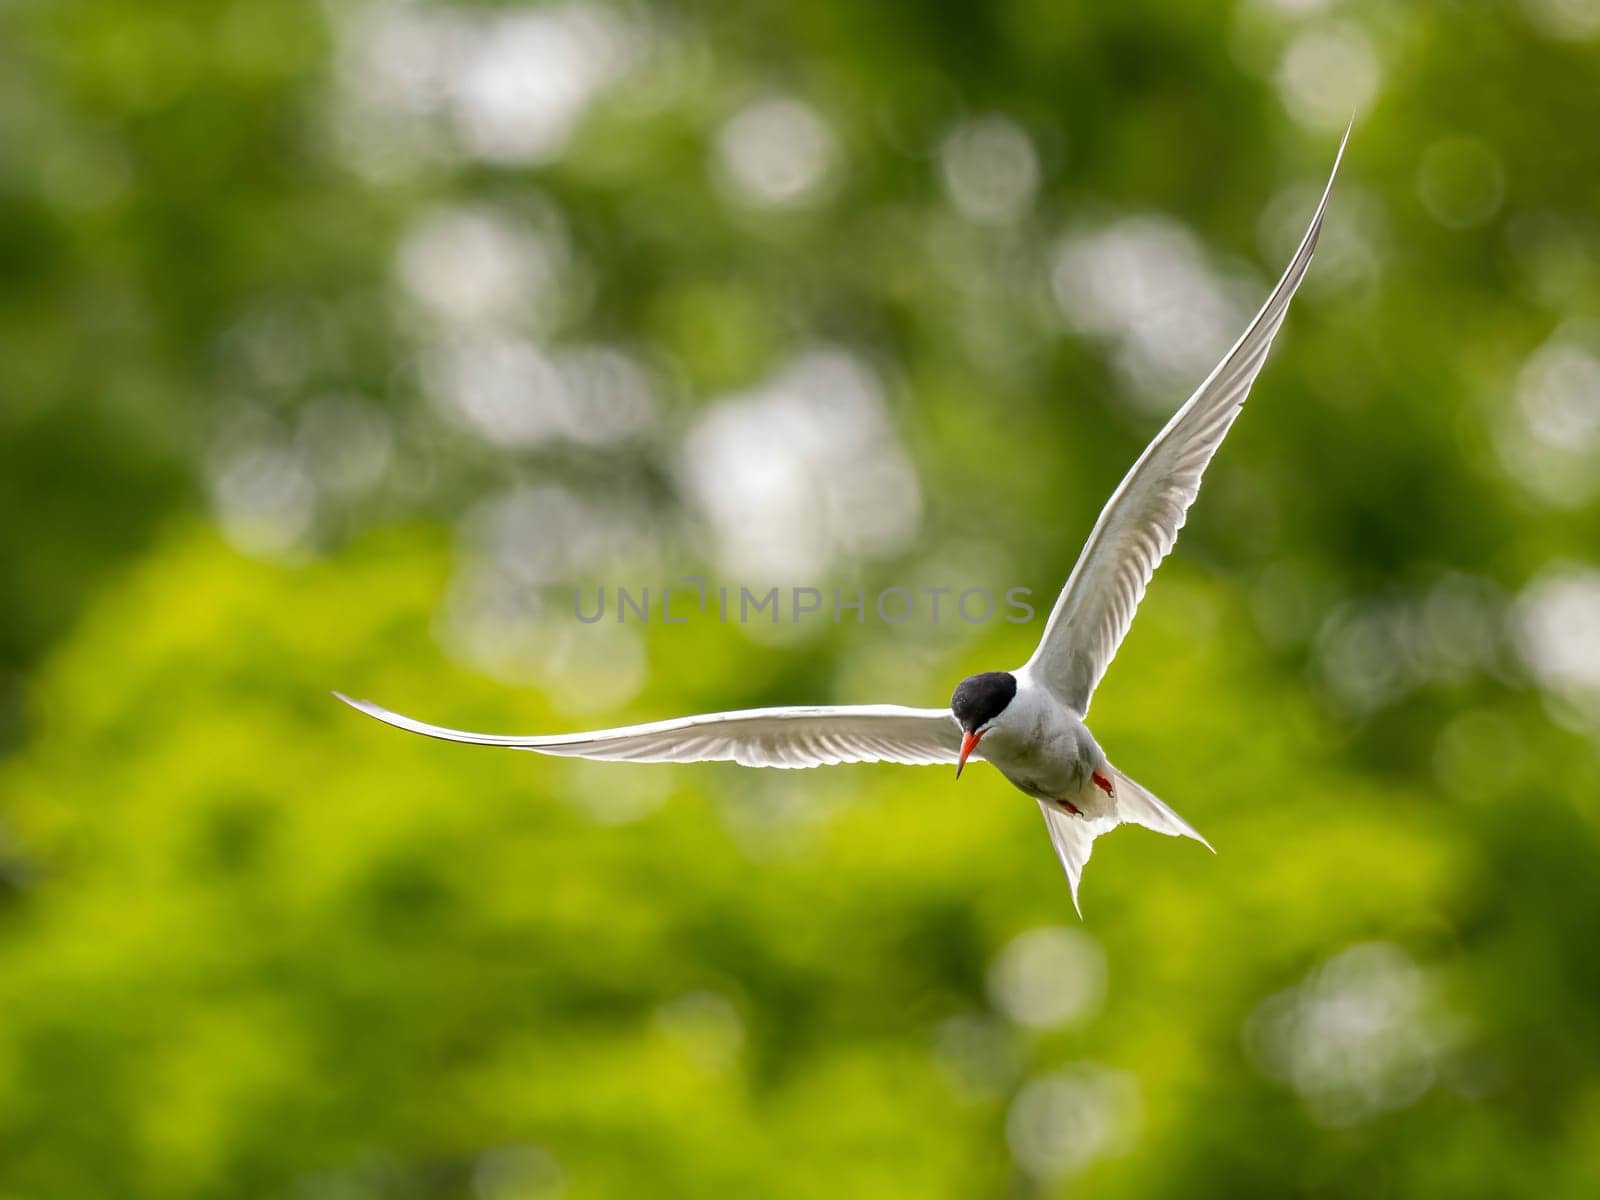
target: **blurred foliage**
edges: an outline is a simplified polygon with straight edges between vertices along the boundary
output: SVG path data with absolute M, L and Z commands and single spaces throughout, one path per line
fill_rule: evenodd
M 1600 74 L 1600 21 L 1578 0 L 1410 6 L 1348 0 L 1171 4 L 343 5 L 19 0 L 0 8 L 0 523 L 0 1196 L 1131 1195 L 1589 1196 L 1600 1165 L 1600 844 L 1600 323 L 1600 144 L 1582 136 Z M 1094 707 L 1093 727 L 1116 761 L 1198 824 L 1222 853 L 1129 831 L 1100 843 L 1077 920 L 1033 808 L 992 776 L 876 767 L 800 773 L 539 762 L 400 736 L 337 707 L 331 686 L 459 727 L 552 730 L 759 703 L 942 699 L 964 673 L 1022 661 L 1041 624 L 577 625 L 564 585 L 656 585 L 687 571 L 738 585 L 1028 587 L 1047 606 L 1115 481 L 1277 275 L 1349 111 L 1360 113 L 1323 251 L 1256 391 Z M 811 519 L 775 527 L 764 486 L 814 472 Z

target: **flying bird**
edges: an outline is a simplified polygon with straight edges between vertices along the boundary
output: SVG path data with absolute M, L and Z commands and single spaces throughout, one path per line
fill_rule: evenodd
M 920 765 L 955 765 L 958 780 L 969 759 L 984 760 L 1038 803 L 1079 912 L 1078 887 L 1095 839 L 1123 822 L 1210 845 L 1189 823 L 1113 765 L 1085 724 L 1092 695 L 1126 634 L 1154 571 L 1175 544 L 1206 469 L 1243 405 L 1311 261 L 1349 133 L 1347 128 L 1308 228 L 1282 276 L 1244 333 L 1138 458 L 1102 511 L 1028 661 L 1015 670 L 983 672 L 960 681 L 946 709 L 879 705 L 763 708 L 706 714 L 597 731 L 539 736 L 496 735 L 443 728 L 335 692 L 346 704 L 397 728 L 450 741 L 534 751 L 545 755 L 639 762 L 730 761 L 752 767 L 800 768 L 873 761 Z

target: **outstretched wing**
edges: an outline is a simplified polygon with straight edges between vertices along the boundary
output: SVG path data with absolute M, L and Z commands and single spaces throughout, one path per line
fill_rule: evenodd
M 1083 716 L 1087 713 L 1092 694 L 1121 644 L 1154 571 L 1174 545 L 1206 469 L 1244 403 L 1311 260 L 1348 135 L 1347 128 L 1327 184 L 1307 230 L 1291 262 L 1254 320 L 1218 365 L 1145 450 L 1106 505 L 1052 611 L 1040 643 L 1023 670 Z
M 374 704 L 335 693 L 339 699 L 370 716 L 401 729 L 444 740 L 533 751 L 549 755 L 616 761 L 685 763 L 726 760 L 753 767 L 804 768 L 843 763 L 882 761 L 914 765 L 956 764 L 961 742 L 960 727 L 948 709 L 922 709 L 891 705 L 765 708 L 699 715 L 652 723 L 563 735 L 531 736 L 494 735 L 444 728 L 397 714 Z

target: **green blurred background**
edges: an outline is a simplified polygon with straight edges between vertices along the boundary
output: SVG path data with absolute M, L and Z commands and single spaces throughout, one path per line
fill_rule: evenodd
M 11 0 L 0 11 L 0 1197 L 1228 1196 L 1592 1196 L 1600 1167 L 1600 191 L 1600 9 L 1589 0 L 1396 4 L 1373 0 L 609 5 Z M 1093 709 L 1111 756 L 1206 831 L 1220 853 L 1130 830 L 1099 844 L 1077 919 L 1036 810 L 992 773 L 859 766 L 804 773 L 569 764 L 411 739 L 337 706 L 331 687 L 456 726 L 550 731 L 769 702 L 943 702 L 963 674 L 1022 661 L 1101 504 L 1131 460 L 1241 327 L 1290 253 L 1351 111 L 1357 124 L 1318 259 L 1252 399 Z M 570 587 L 652 587 L 687 574 L 734 586 L 1033 588 L 1035 622 L 720 624 L 577 623 Z

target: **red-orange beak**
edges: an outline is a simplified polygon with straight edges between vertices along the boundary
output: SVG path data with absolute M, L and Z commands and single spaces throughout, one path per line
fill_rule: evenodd
M 981 732 L 977 733 L 964 730 L 958 761 L 956 778 L 959 779 L 970 754 L 978 745 L 983 735 Z

